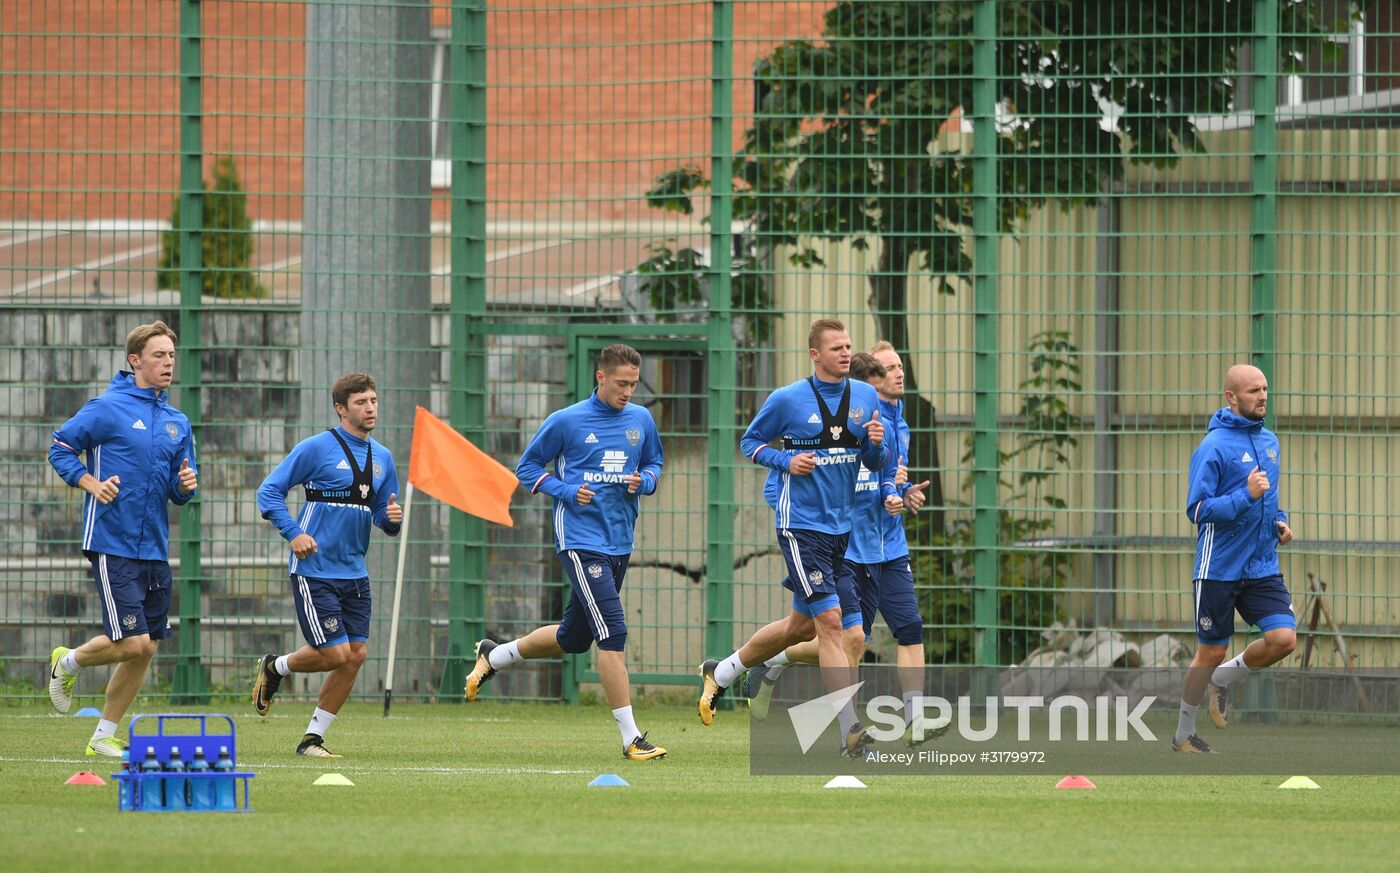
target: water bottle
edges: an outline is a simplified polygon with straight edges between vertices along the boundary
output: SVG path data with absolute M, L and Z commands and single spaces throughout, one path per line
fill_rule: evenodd
M 192 778 L 188 780 L 187 797 L 189 808 L 195 810 L 208 810 L 213 808 L 213 801 L 211 796 L 212 780 L 205 778 Z M 210 772 L 210 765 L 205 756 L 202 746 L 195 746 L 194 755 L 188 767 L 188 771 L 192 774 L 202 774 Z
M 131 810 L 134 791 L 133 780 L 134 769 L 132 765 L 129 749 L 123 749 L 121 756 L 119 787 L 119 810 Z
M 161 764 L 157 757 L 153 746 L 148 746 L 143 760 L 140 766 L 141 776 L 141 808 L 147 810 L 159 810 L 164 808 L 164 779 L 156 775 L 162 770 Z
M 182 777 L 165 777 L 165 803 L 164 808 L 168 810 L 188 810 L 187 799 L 187 786 L 188 780 Z M 171 773 L 181 773 L 188 772 L 178 746 L 171 748 L 170 754 L 165 766 L 165 771 Z
M 231 810 L 236 809 L 236 793 L 235 778 L 229 774 L 213 779 L 213 796 L 214 808 L 220 810 Z M 227 746 L 221 746 L 218 756 L 212 767 L 215 773 L 225 774 L 230 773 L 234 770 L 234 763 L 229 754 Z

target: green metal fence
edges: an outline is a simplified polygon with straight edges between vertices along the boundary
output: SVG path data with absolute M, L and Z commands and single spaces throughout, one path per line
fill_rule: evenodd
M 427 406 L 510 466 L 547 413 L 585 395 L 599 347 L 621 338 L 644 352 L 642 401 L 659 422 L 668 458 L 663 489 L 645 502 L 624 597 L 634 680 L 686 684 L 701 657 L 721 656 L 787 607 L 761 470 L 737 456 L 737 436 L 770 390 L 807 373 L 806 326 L 817 316 L 844 318 L 858 349 L 889 339 L 908 365 L 913 475 L 933 481 L 931 505 L 909 522 L 930 662 L 997 664 L 1023 659 L 1054 623 L 1113 629 L 1138 644 L 1165 632 L 1190 643 L 1193 531 L 1184 517 L 1185 468 L 1232 362 L 1255 361 L 1271 379 L 1271 418 L 1286 453 L 1280 494 L 1299 534 L 1283 561 L 1296 601 L 1306 609 L 1311 573 L 1362 668 L 1400 666 L 1399 532 L 1389 509 L 1400 452 L 1397 218 L 1400 2 L 1150 4 L 941 2 L 279 2 L 211 0 L 158 4 L 21 0 L 0 10 L 0 461 L 0 648 L 8 697 L 41 696 L 46 653 L 101 629 L 78 543 L 79 497 L 47 468 L 49 432 L 107 384 L 129 327 L 162 316 L 181 333 L 175 400 L 198 432 L 203 494 L 171 517 L 179 593 L 154 686 L 184 700 L 244 693 L 254 656 L 298 645 L 282 541 L 256 512 L 255 487 L 297 440 L 334 423 L 328 387 L 345 370 L 373 372 L 385 402 L 380 437 L 406 476 L 414 405 Z M 548 500 L 519 491 L 511 530 L 421 500 L 413 515 L 395 688 L 403 695 L 457 700 L 473 642 L 484 635 L 510 639 L 559 618 L 566 590 L 550 548 Z M 504 673 L 494 693 L 573 700 L 594 675 L 587 657 Z M 359 695 L 382 690 L 395 544 L 379 537 L 370 551 L 377 614 Z M 1321 625 L 1310 664 L 1339 664 Z M 893 657 L 883 629 L 871 652 Z

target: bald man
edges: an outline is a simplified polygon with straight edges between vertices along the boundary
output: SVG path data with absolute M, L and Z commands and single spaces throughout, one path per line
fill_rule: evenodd
M 1234 365 L 1227 372 L 1224 385 L 1225 406 L 1213 415 L 1204 438 L 1191 457 L 1186 514 L 1199 530 L 1193 581 L 1198 648 L 1185 680 L 1173 749 L 1180 752 L 1211 753 L 1210 746 L 1196 734 L 1196 714 L 1203 697 L 1208 695 L 1210 720 L 1219 730 L 1227 727 L 1227 691 L 1236 680 L 1281 660 L 1296 648 L 1296 623 L 1290 595 L 1279 568 L 1277 548 L 1293 538 L 1287 515 L 1280 508 L 1277 488 L 1280 466 L 1279 440 L 1263 424 L 1267 409 L 1268 381 L 1261 369 L 1247 365 Z M 1233 633 L 1235 611 L 1264 634 L 1231 660 L 1225 660 Z

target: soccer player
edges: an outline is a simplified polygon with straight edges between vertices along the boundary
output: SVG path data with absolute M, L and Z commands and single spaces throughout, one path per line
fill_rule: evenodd
M 711 725 L 719 698 L 740 674 L 794 644 L 816 637 L 824 684 L 833 693 L 852 680 L 853 665 L 842 645 L 841 605 L 835 589 L 849 539 L 858 463 L 875 472 L 884 468 L 887 458 L 876 390 L 869 384 L 848 379 L 852 345 L 843 323 L 833 319 L 819 319 L 809 329 L 809 353 L 814 375 L 779 389 L 769 396 L 741 439 L 740 450 L 754 462 L 770 468 L 764 491 L 766 501 L 774 508 L 777 538 L 789 573 L 783 585 L 793 591 L 791 614 L 760 629 L 738 650 L 722 660 L 708 659 L 700 665 L 702 685 L 697 710 L 702 724 Z M 849 703 L 838 715 L 845 753 L 853 755 L 871 741 Z M 770 447 L 769 442 L 781 440 L 782 448 Z
M 1263 425 L 1267 410 L 1268 382 L 1262 371 L 1250 365 L 1234 365 L 1225 373 L 1224 394 L 1227 406 L 1214 413 L 1202 442 L 1191 456 L 1186 514 L 1198 528 L 1194 585 L 1198 649 L 1185 677 L 1173 750 L 1192 753 L 1211 753 L 1209 745 L 1196 734 L 1196 716 L 1202 697 L 1209 692 L 1209 714 L 1217 729 L 1227 727 L 1227 691 L 1236 680 L 1285 658 L 1296 646 L 1296 623 L 1290 594 L 1280 571 L 1276 549 L 1294 538 L 1286 513 L 1280 509 L 1276 487 L 1281 467 L 1279 439 Z M 1236 612 L 1264 633 L 1237 656 L 1225 662 Z
M 348 697 L 367 652 L 371 610 L 371 590 L 365 563 L 372 525 L 392 537 L 400 533 L 403 512 L 396 500 L 399 485 L 391 451 L 370 436 L 378 422 L 378 398 L 375 380 L 362 372 L 340 376 L 330 392 L 340 425 L 301 441 L 264 480 L 257 491 L 258 510 L 290 544 L 289 573 L 300 629 L 307 644 L 287 655 L 268 654 L 260 658 L 252 691 L 253 709 L 265 717 L 283 678 L 294 672 L 326 672 L 316 707 L 295 754 L 314 757 L 340 757 L 325 748 L 324 737 Z M 285 500 L 293 487 L 302 487 L 305 499 L 299 518 L 292 517 Z
M 925 503 L 929 480 L 913 486 L 907 482 L 907 463 L 911 432 L 903 414 L 904 377 L 901 358 L 890 343 L 881 341 L 868 352 L 853 356 L 851 375 L 871 382 L 880 397 L 881 419 L 890 421 L 895 430 L 886 470 L 896 468 L 892 480 L 886 472 L 878 497 L 872 487 L 861 493 L 864 476 L 857 486 L 857 514 L 847 552 L 845 576 L 859 589 L 862 620 L 861 647 L 868 641 L 877 607 L 897 642 L 897 668 L 905 710 L 905 744 L 912 748 L 947 732 L 947 727 L 931 731 L 919 727 L 924 671 L 923 622 L 916 599 L 902 511 L 917 511 Z M 792 648 L 751 672 L 759 681 L 751 707 L 760 718 L 766 715 L 767 704 L 784 660 L 795 660 Z
M 120 757 L 127 743 L 115 735 L 117 725 L 139 690 L 161 639 L 167 638 L 172 579 L 169 562 L 167 502 L 182 505 L 191 501 L 198 487 L 193 435 L 187 417 L 167 401 L 176 359 L 176 333 L 160 320 L 134 328 L 126 338 L 126 360 L 131 370 L 117 372 L 105 393 L 91 400 L 54 433 L 48 461 L 69 486 L 85 490 L 81 551 L 90 562 L 105 633 L 73 649 L 59 646 L 51 652 L 49 694 L 54 708 L 62 714 L 71 711 L 73 688 L 81 668 L 116 663 L 108 684 L 101 719 L 85 750 L 88 756 Z
M 501 671 L 522 661 L 584 652 L 596 642 L 599 678 L 619 731 L 625 760 L 648 760 L 664 757 L 667 751 L 652 744 L 637 726 L 630 701 L 630 685 L 623 654 L 628 630 L 620 594 L 633 546 L 640 496 L 655 494 L 664 461 L 659 433 L 648 409 L 629 403 L 640 379 L 641 354 L 624 343 L 602 349 L 595 374 L 597 388 L 587 399 L 551 414 L 527 446 L 515 470 L 521 483 L 533 493 L 542 491 L 554 499 L 554 527 L 556 552 L 572 589 L 561 623 L 538 628 L 518 640 L 501 644 L 486 638 L 477 643 L 475 664 L 465 683 L 465 699 L 475 701 L 483 685 Z
M 841 609 L 842 645 L 851 664 L 857 664 L 861 661 L 868 638 L 862 615 L 862 596 L 853 562 L 860 561 L 873 544 L 878 554 L 881 535 L 880 515 L 887 515 L 891 505 L 895 514 L 901 513 L 902 501 L 893 493 L 896 455 L 890 452 L 884 469 L 878 474 L 861 465 L 855 485 L 854 516 L 843 568 L 835 581 Z M 789 647 L 748 672 L 748 692 L 751 714 L 760 720 L 766 718 L 774 683 L 787 666 L 795 663 L 819 664 L 818 647 L 815 638 Z M 849 378 L 862 380 L 876 387 L 885 378 L 885 369 L 870 353 L 860 352 L 852 356 L 849 371 Z M 892 495 L 886 500 L 885 491 Z

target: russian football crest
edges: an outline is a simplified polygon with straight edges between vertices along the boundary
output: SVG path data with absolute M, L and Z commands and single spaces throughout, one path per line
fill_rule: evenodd
M 339 619 L 335 617 L 328 617 L 323 622 L 326 631 L 332 633 L 336 632 L 339 626 Z
M 174 422 L 167 422 L 165 426 L 166 432 L 171 439 L 178 442 L 180 435 L 179 427 Z
M 129 631 L 135 629 L 137 624 L 137 620 L 134 614 L 128 614 L 121 619 L 121 622 L 124 629 Z
M 629 444 L 634 447 L 639 444 L 641 435 L 639 429 L 633 428 L 628 428 L 625 433 L 625 437 Z
M 587 571 L 589 576 L 594 579 L 597 579 L 601 577 L 603 571 L 600 565 L 595 563 L 588 566 Z

